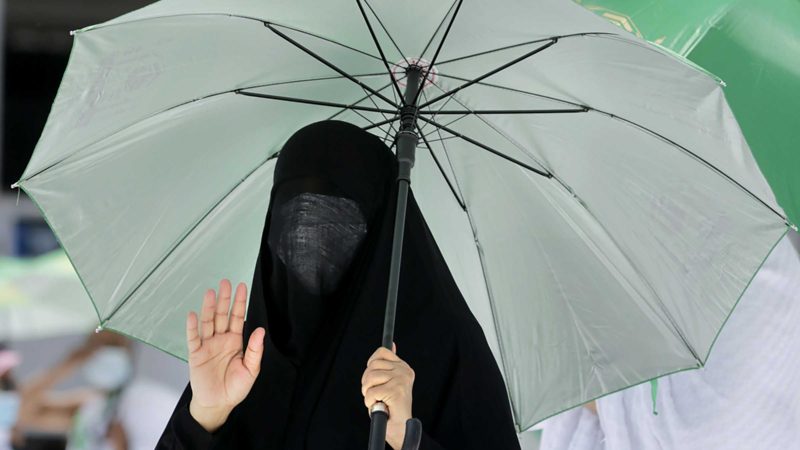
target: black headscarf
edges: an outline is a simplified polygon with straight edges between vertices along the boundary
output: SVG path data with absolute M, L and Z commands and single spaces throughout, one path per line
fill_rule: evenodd
M 244 335 L 245 345 L 254 328 L 267 327 L 261 372 L 247 398 L 232 412 L 224 426 L 212 435 L 204 432 L 188 415 L 189 387 L 182 398 L 160 442 L 160 448 L 315 449 L 366 448 L 370 421 L 359 386 L 368 358 L 380 346 L 387 289 L 397 191 L 397 159 L 380 139 L 347 122 L 323 121 L 304 127 L 287 141 L 276 163 L 275 178 L 252 287 Z M 399 356 L 414 369 L 413 414 L 424 423 L 422 450 L 451 449 L 519 449 L 512 421 L 507 394 L 499 371 L 481 329 L 461 295 L 411 193 L 406 218 L 395 336 Z M 320 251 L 320 260 L 309 262 L 304 243 L 321 241 L 347 251 L 330 260 Z M 328 230 L 306 236 L 301 223 L 320 225 L 320 207 L 335 211 L 343 221 L 322 220 Z M 292 267 L 311 267 L 300 277 Z M 294 215 L 311 212 L 312 218 L 295 219 Z M 302 255 L 289 256 L 293 249 Z

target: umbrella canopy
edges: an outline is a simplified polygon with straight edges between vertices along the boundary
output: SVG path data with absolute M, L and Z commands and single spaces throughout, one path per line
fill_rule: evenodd
M 797 150 L 800 139 L 800 130 L 796 125 L 795 105 L 800 104 L 800 34 L 800 3 L 793 0 L 767 0 L 756 2 L 737 0 L 709 0 L 701 2 L 665 0 L 575 0 L 585 7 L 641 37 L 678 53 L 722 78 L 727 83 L 726 96 L 759 165 L 790 220 L 796 224 L 800 219 L 800 183 L 796 175 L 800 162 L 800 154 Z
M 29 259 L 9 258 L 0 258 L 0 341 L 16 341 L 86 333 L 97 325 L 97 318 L 88 297 L 73 268 L 63 251 L 58 250 L 45 255 Z
M 568 2 L 554 0 L 489 2 L 312 2 L 177 0 L 159 2 L 106 23 L 77 31 L 72 55 L 46 127 L 19 185 L 39 205 L 73 262 L 105 325 L 184 358 L 184 318 L 219 278 L 250 281 L 267 204 L 275 155 L 287 137 L 306 124 L 329 118 L 348 120 L 390 140 L 403 106 L 400 97 L 407 67 L 423 67 L 426 75 L 418 103 L 421 143 L 411 181 L 417 200 L 469 305 L 481 324 L 506 379 L 517 426 L 521 430 L 568 407 L 663 374 L 702 365 L 722 325 L 755 272 L 789 226 L 754 161 L 727 104 L 718 79 Z

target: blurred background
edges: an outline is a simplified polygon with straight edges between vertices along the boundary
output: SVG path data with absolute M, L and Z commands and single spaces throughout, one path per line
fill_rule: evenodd
M 45 449 L 81 448 L 103 448 L 152 449 L 188 379 L 188 371 L 184 362 L 144 345 L 109 333 L 94 333 L 97 322 L 91 304 L 71 266 L 35 205 L 24 195 L 9 189 L 22 173 L 41 133 L 67 63 L 72 43 L 69 31 L 107 20 L 150 3 L 142 0 L 0 0 L 0 86 L 0 116 L 2 120 L 0 154 L 0 450 L 10 448 L 12 439 L 17 448 Z

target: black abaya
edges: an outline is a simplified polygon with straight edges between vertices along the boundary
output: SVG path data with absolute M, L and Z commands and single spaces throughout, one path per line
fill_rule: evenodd
M 297 132 L 282 149 L 275 171 L 275 180 L 252 287 L 244 334 L 245 345 L 252 331 L 262 325 L 267 330 L 260 374 L 246 399 L 233 410 L 226 423 L 213 434 L 205 431 L 189 414 L 191 387 L 187 386 L 159 442 L 158 449 L 344 449 L 367 448 L 370 419 L 362 398 L 360 381 L 369 357 L 380 346 L 387 288 L 397 190 L 395 158 L 380 139 L 346 122 L 326 121 L 310 125 Z M 409 198 L 402 258 L 395 336 L 399 356 L 416 372 L 413 388 L 413 415 L 422 421 L 424 431 L 421 449 L 519 449 L 503 380 L 480 327 L 464 301 L 411 193 Z M 270 223 L 277 222 L 273 209 L 304 192 L 346 198 L 356 203 L 366 223 L 366 231 L 333 292 L 300 290 L 298 281 L 270 245 Z

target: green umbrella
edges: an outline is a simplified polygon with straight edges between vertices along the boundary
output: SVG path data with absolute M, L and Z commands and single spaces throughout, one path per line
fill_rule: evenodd
M 765 0 L 757 1 L 729 0 L 680 1 L 670 0 L 575 0 L 580 4 L 640 37 L 676 52 L 712 72 L 726 82 L 726 96 L 760 167 L 773 189 L 777 199 L 793 222 L 800 222 L 800 179 L 797 175 L 800 164 L 800 130 L 797 126 L 796 108 L 800 101 L 800 3 L 795 0 Z
M 419 205 L 503 372 L 519 431 L 566 408 L 657 376 L 702 365 L 722 325 L 762 262 L 790 226 L 758 169 L 725 100 L 720 82 L 695 66 L 629 34 L 572 3 L 555 0 L 484 2 L 255 1 L 169 0 L 76 32 L 71 58 L 45 129 L 18 185 L 37 203 L 73 262 L 105 325 L 181 357 L 185 356 L 184 317 L 220 277 L 251 281 L 277 152 L 287 137 L 306 124 L 329 118 L 351 121 L 392 142 L 402 128 L 401 151 L 420 145 L 411 179 Z M 408 77 L 421 80 L 420 94 L 402 102 Z
M 83 334 L 93 329 L 97 324 L 97 319 L 88 297 L 64 252 L 59 250 L 45 255 L 29 259 L 9 258 L 0 258 L 0 342 L 36 339 L 74 334 Z

